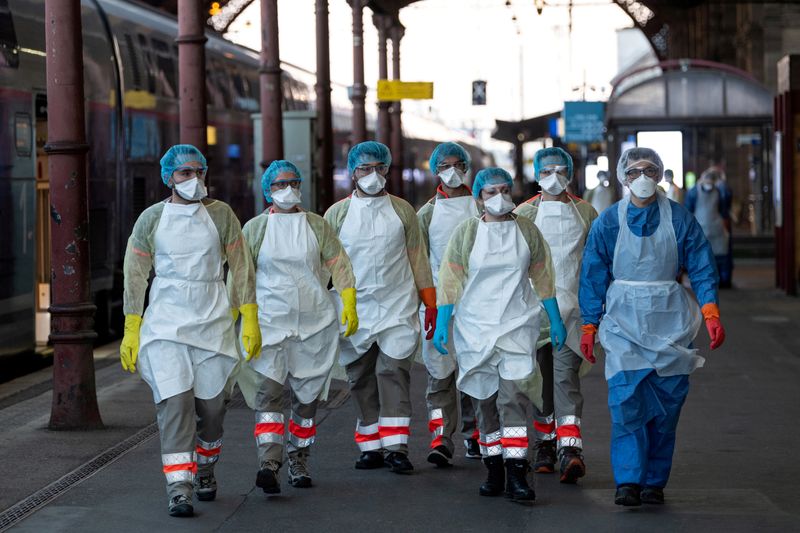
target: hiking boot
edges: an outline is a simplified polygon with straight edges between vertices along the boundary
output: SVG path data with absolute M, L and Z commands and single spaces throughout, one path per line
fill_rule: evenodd
M 193 517 L 193 506 L 190 499 L 184 495 L 177 495 L 169 500 L 169 515 L 175 517 Z
M 453 463 L 449 462 L 452 458 L 452 454 L 445 445 L 439 445 L 430 451 L 427 457 L 427 461 L 435 465 L 439 468 L 444 468 L 451 467 Z
M 205 475 L 199 475 L 195 478 L 194 485 L 194 491 L 199 501 L 212 501 L 215 499 L 217 491 L 217 485 L 215 477 L 213 473 Z
M 642 502 L 640 494 L 641 492 L 641 487 L 636 484 L 623 484 L 617 487 L 614 502 L 616 505 L 629 506 L 641 506 Z
M 307 488 L 312 486 L 312 482 L 310 474 L 308 470 L 307 461 L 307 456 L 298 454 L 294 455 L 290 455 L 288 459 L 288 476 L 290 485 L 291 485 L 297 488 Z
M 464 440 L 464 445 L 466 450 L 465 455 L 466 458 L 475 459 L 480 459 L 482 458 L 479 444 L 477 439 L 472 438 Z
M 488 472 L 487 478 L 485 482 L 480 485 L 479 492 L 480 495 L 493 497 L 502 494 L 505 482 L 505 471 L 503 465 L 503 460 L 501 455 L 496 455 L 483 458 L 483 462 L 487 468 Z
M 414 469 L 406 454 L 398 452 L 390 452 L 385 459 L 385 464 L 389 467 L 391 472 L 401 474 L 411 474 Z
M 261 464 L 260 470 L 257 472 L 256 486 L 263 489 L 264 492 L 268 494 L 277 494 L 281 492 L 278 474 L 281 464 L 275 461 L 266 461 Z
M 507 459 L 505 462 L 506 476 L 506 496 L 515 501 L 531 502 L 535 500 L 535 492 L 528 484 L 527 479 L 527 475 L 530 470 L 529 462 L 525 459 Z
M 556 448 L 556 440 L 545 440 L 537 439 L 534 444 L 534 448 L 536 451 L 535 459 L 533 469 L 535 473 L 553 473 L 555 468 L 555 463 L 557 459 Z
M 579 478 L 585 476 L 585 466 L 582 454 L 580 448 L 572 447 L 564 447 L 559 451 L 560 459 L 560 483 L 575 484 Z
M 378 451 L 364 451 L 354 465 L 356 469 L 375 469 L 384 467 L 384 458 L 382 452 Z
M 642 503 L 651 504 L 665 504 L 664 496 L 663 488 L 657 487 L 652 487 L 646 486 L 641 490 L 640 497 Z

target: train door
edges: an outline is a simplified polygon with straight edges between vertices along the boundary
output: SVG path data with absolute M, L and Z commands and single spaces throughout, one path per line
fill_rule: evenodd
M 48 160 L 44 148 L 47 138 L 47 100 L 45 94 L 40 93 L 35 95 L 34 99 L 36 121 L 34 130 L 36 146 L 35 182 L 36 192 L 36 218 L 35 239 L 36 245 L 35 294 L 36 300 L 35 304 L 36 316 L 35 338 L 37 347 L 41 347 L 47 344 L 50 331 L 50 315 L 49 311 L 50 301 L 50 198 Z

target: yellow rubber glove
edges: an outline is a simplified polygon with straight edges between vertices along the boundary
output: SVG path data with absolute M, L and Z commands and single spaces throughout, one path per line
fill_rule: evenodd
M 260 357 L 262 345 L 262 341 L 260 329 L 258 321 L 258 309 L 256 303 L 242 305 L 239 309 L 242 319 L 241 333 L 243 345 L 247 353 L 246 357 L 246 361 L 250 361 L 251 359 Z
M 125 315 L 124 334 L 120 349 L 120 358 L 123 369 L 132 373 L 136 373 L 136 364 L 138 357 L 140 342 L 140 331 L 142 320 L 141 316 L 133 314 Z
M 356 288 L 347 288 L 342 291 L 341 296 L 343 307 L 341 318 L 341 324 L 343 325 L 347 324 L 344 336 L 349 337 L 357 331 L 359 324 L 356 307 Z
M 235 308 L 231 308 L 231 312 L 234 324 L 235 323 L 236 323 L 240 315 L 239 310 Z

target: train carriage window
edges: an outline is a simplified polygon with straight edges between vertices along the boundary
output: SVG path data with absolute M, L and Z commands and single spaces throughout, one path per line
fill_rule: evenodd
M 141 34 L 137 34 L 140 47 L 136 49 L 142 56 L 147 76 L 147 85 L 146 89 L 149 93 L 154 94 L 156 93 L 156 74 L 155 76 L 156 69 L 152 57 L 152 53 L 150 50 L 146 37 Z
M 17 40 L 12 17 L 7 0 L 0 0 L 0 67 L 11 68 L 18 68 L 19 64 L 19 46 Z
M 131 72 L 131 76 L 134 89 L 142 89 L 142 80 L 140 63 L 132 37 L 128 34 L 124 34 L 124 39 L 127 51 Z
M 30 157 L 32 152 L 32 146 L 33 142 L 32 135 L 31 115 L 27 113 L 15 113 L 15 142 L 16 152 L 19 157 Z
M 175 66 L 175 62 L 172 56 L 170 47 L 164 42 L 158 39 L 152 38 L 151 42 L 156 54 L 156 62 L 159 86 L 163 95 L 171 98 L 176 98 L 178 93 L 177 72 Z

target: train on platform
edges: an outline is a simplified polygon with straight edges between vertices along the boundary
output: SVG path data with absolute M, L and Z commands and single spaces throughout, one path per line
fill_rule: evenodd
M 95 327 L 102 342 L 120 335 L 122 320 L 122 262 L 127 239 L 140 212 L 167 195 L 159 176 L 159 159 L 166 148 L 179 142 L 177 21 L 172 16 L 131 0 L 81 0 L 82 11 L 87 140 L 89 144 L 88 171 L 92 293 L 96 306 Z M 45 0 L 0 0 L 0 219 L 4 225 L 0 245 L 0 357 L 44 348 L 49 332 L 49 265 L 50 197 L 46 144 L 48 114 L 45 66 Z M 210 194 L 229 203 L 243 222 L 255 215 L 259 204 L 253 140 L 253 114 L 259 112 L 259 56 L 253 51 L 230 42 L 209 30 L 206 51 Z M 463 134 L 441 134 L 441 127 L 424 127 L 419 132 L 404 126 L 405 148 L 400 161 L 417 205 L 434 192 L 435 181 L 427 171 L 427 158 L 436 143 L 446 140 L 464 141 Z M 285 63 L 282 76 L 284 110 L 314 110 L 313 73 Z M 349 102 L 334 100 L 334 162 L 340 179 L 346 166 L 350 124 Z M 491 162 L 486 153 L 467 142 L 467 147 L 478 166 Z M 346 92 L 346 87 L 338 86 L 335 91 Z

